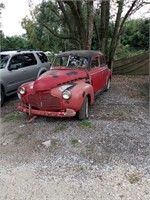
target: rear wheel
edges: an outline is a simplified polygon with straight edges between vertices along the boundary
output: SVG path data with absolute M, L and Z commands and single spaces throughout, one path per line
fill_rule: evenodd
M 79 112 L 78 113 L 78 118 L 81 120 L 88 119 L 89 115 L 89 106 L 88 97 L 86 97 Z
M 2 89 L 1 90 L 0 102 L 1 106 L 4 104 L 4 93 Z

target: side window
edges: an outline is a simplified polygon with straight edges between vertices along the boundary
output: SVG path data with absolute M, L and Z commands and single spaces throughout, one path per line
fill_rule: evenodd
M 95 68 L 99 66 L 99 58 L 98 57 L 94 57 L 96 58 L 92 59 L 91 66 L 91 68 Z
M 10 62 L 10 65 L 17 65 L 17 69 L 18 68 L 24 67 L 24 63 L 25 64 L 23 60 L 22 55 L 17 55 L 13 56 Z
M 25 53 L 27 54 L 23 54 L 24 62 L 25 62 L 25 66 L 28 66 L 37 64 L 36 58 L 35 58 L 34 54 L 30 53 Z
M 105 60 L 104 56 L 101 56 L 100 59 L 100 65 L 103 66 L 106 64 L 105 61 Z
M 37 53 L 37 54 L 39 58 L 42 63 L 47 62 L 48 62 L 48 58 L 47 57 L 43 52 L 41 52 Z

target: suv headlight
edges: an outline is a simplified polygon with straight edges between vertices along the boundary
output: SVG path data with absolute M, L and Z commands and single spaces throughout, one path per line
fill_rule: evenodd
M 63 98 L 66 100 L 70 99 L 71 97 L 71 92 L 69 90 L 65 90 L 62 94 Z
M 24 87 L 20 87 L 22 88 L 19 88 L 19 93 L 22 95 L 24 95 L 26 91 Z

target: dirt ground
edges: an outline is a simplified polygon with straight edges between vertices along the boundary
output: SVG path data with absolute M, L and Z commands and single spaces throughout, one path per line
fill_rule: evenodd
M 36 118 L 34 122 L 28 124 L 28 116 L 17 111 L 16 106 L 18 99 L 16 95 L 8 98 L 1 110 L 0 125 L 0 200 L 98 200 L 150 200 L 150 162 L 149 101 L 149 76 L 113 76 L 110 90 L 97 98 L 95 103 L 90 109 L 90 116 L 89 120 L 80 121 L 75 118 L 63 119 L 58 118 L 42 117 Z

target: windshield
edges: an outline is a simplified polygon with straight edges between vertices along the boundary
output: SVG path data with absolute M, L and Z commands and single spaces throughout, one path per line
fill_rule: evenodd
M 10 56 L 8 55 L 0 55 L 0 67 L 1 69 L 6 67 L 8 61 Z
M 53 63 L 53 64 L 52 68 L 59 67 L 73 68 L 77 68 L 86 69 L 88 65 L 88 58 L 86 57 L 73 55 L 69 55 L 67 56 L 57 56 Z

